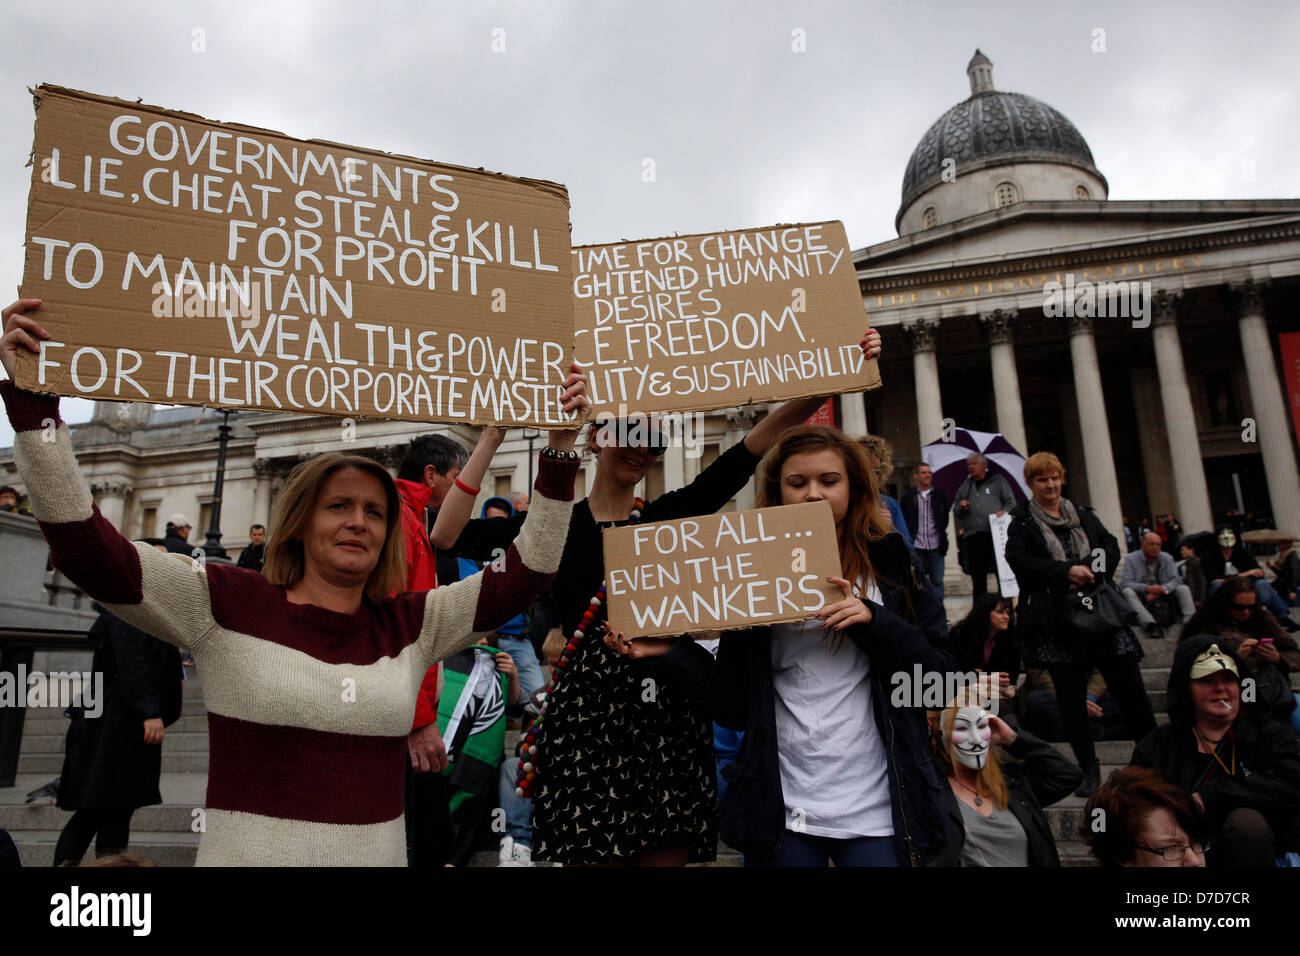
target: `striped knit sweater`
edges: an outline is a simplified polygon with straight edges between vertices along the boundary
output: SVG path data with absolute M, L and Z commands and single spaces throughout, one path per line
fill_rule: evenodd
M 519 537 L 505 559 L 466 581 L 424 592 L 403 592 L 349 614 L 288 602 L 284 591 L 251 570 L 198 563 L 129 542 L 100 514 L 76 463 L 67 428 L 58 419 L 58 399 L 22 391 L 6 380 L 0 387 L 15 433 L 14 457 L 57 568 L 122 619 L 193 654 L 204 685 L 211 741 L 205 822 L 197 857 L 198 865 L 406 865 L 403 764 L 419 686 L 428 668 L 527 608 L 556 572 L 569 524 L 576 464 L 541 460 L 531 509 Z

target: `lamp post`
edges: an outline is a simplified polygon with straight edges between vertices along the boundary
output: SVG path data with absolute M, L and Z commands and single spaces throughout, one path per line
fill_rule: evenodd
M 528 441 L 528 477 L 527 490 L 530 495 L 532 493 L 534 478 L 534 442 L 541 437 L 541 433 L 538 429 L 527 427 L 522 427 L 522 437 Z
M 221 544 L 222 533 L 220 529 L 220 525 L 226 454 L 229 437 L 233 430 L 229 424 L 231 413 L 229 409 L 221 409 L 222 421 L 218 428 L 218 456 L 213 493 L 210 526 L 207 531 L 203 550 L 208 558 L 228 559 L 228 555 Z

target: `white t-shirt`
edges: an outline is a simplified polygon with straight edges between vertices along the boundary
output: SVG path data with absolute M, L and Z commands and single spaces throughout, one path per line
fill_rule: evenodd
M 894 834 L 885 750 L 874 716 L 868 656 L 846 636 L 833 653 L 819 620 L 776 624 L 770 652 L 776 701 L 777 746 L 787 828 L 833 839 Z M 872 579 L 867 588 L 867 598 L 880 604 L 881 593 Z

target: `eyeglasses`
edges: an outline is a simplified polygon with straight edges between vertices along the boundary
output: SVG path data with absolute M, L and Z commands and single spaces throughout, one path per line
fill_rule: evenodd
M 1249 613 L 1253 612 L 1256 608 L 1256 602 L 1246 603 L 1233 602 L 1230 606 L 1231 610 L 1236 612 Z
M 1203 855 L 1212 848 L 1212 841 L 1195 841 L 1191 843 L 1182 845 L 1176 844 L 1157 849 L 1140 844 L 1135 844 L 1138 848 L 1162 857 L 1167 862 L 1180 863 L 1189 849 L 1196 855 Z

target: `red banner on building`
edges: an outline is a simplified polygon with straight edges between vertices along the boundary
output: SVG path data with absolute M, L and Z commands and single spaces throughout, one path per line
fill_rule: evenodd
M 808 418 L 805 424 L 810 425 L 823 425 L 835 428 L 834 397 L 829 397 L 818 409 L 812 416 Z
M 1300 444 L 1300 331 L 1279 335 L 1279 341 L 1285 380 L 1285 384 L 1292 421 L 1298 444 Z

